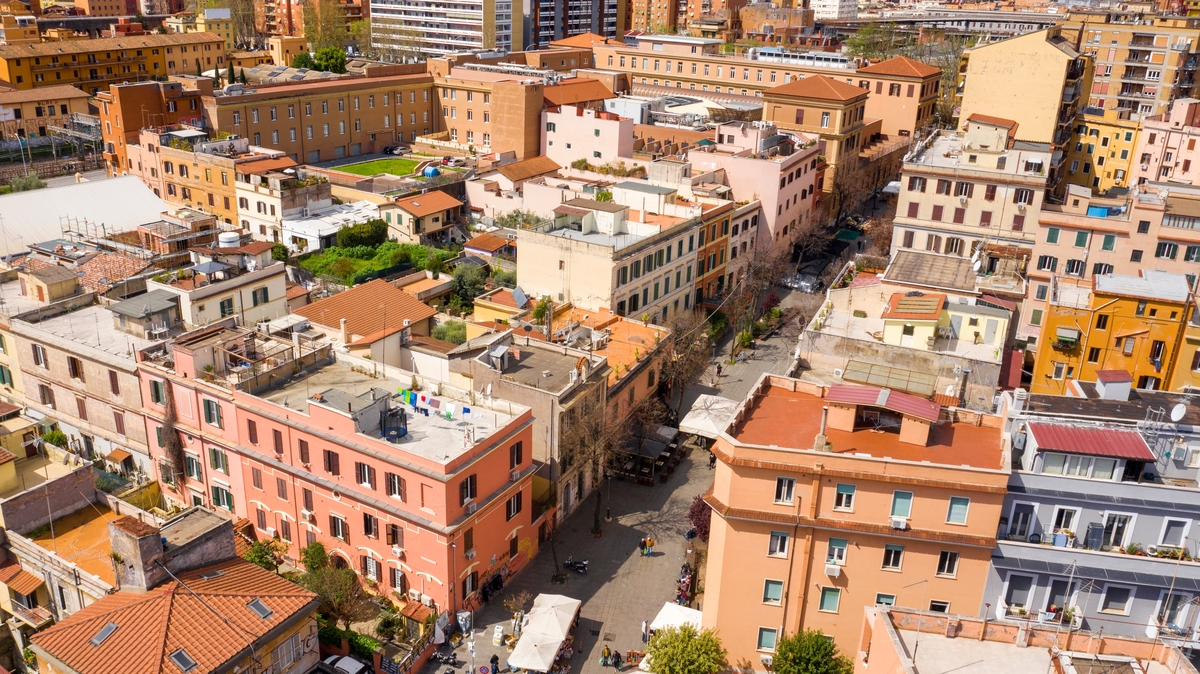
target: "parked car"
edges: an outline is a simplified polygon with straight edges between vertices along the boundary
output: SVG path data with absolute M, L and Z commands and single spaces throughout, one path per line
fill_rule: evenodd
M 796 289 L 809 294 L 818 292 L 824 288 L 824 283 L 815 274 L 798 274 L 795 278 L 796 285 L 795 288 Z
M 443 166 L 448 166 L 461 167 L 467 165 L 464 159 L 448 156 L 443 157 L 441 162 Z
M 325 658 L 324 663 L 332 667 L 341 673 L 348 674 L 365 674 L 372 671 L 372 666 L 365 663 L 350 656 L 341 656 L 333 655 Z

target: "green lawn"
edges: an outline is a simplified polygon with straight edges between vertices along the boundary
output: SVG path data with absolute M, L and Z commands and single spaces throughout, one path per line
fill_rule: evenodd
M 406 176 L 412 174 L 419 162 L 400 158 L 387 158 L 336 167 L 334 170 L 365 176 L 369 176 L 381 173 L 386 173 L 398 176 Z

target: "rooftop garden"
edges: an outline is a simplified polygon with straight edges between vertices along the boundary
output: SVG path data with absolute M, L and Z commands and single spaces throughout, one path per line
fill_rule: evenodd
M 399 176 L 407 176 L 412 174 L 419 162 L 414 160 L 398 158 L 387 158 L 340 166 L 334 169 L 343 172 L 363 176 L 370 176 L 384 173 Z

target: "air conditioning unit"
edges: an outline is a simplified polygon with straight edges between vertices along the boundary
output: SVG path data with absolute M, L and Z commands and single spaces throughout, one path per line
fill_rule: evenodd
M 420 598 L 421 603 L 431 608 L 434 604 L 433 600 L 431 596 L 422 594 Z
M 512 470 L 510 474 L 510 482 L 515 482 L 519 480 L 520 474 L 520 470 Z
M 840 577 L 841 571 L 841 565 L 829 563 L 825 565 L 825 573 L 828 577 L 832 578 L 836 578 Z
M 466 512 L 468 515 L 476 512 L 478 508 L 478 504 L 474 502 L 466 504 Z
M 760 657 L 760 663 L 766 667 L 771 667 L 773 664 L 773 655 L 762 654 Z
M 905 530 L 907 527 L 907 519 L 902 517 L 892 517 L 890 520 L 890 524 L 891 528 L 899 530 Z
M 262 531 L 269 537 L 274 538 L 276 533 L 275 527 L 267 527 Z
M 833 376 L 836 378 L 840 379 L 842 378 L 844 374 L 844 370 L 839 368 L 833 370 Z
M 301 518 L 308 521 L 313 521 L 314 517 L 313 512 L 305 509 L 300 511 Z
M 962 195 L 959 199 L 960 204 L 966 204 L 967 202 L 967 197 Z
M 1025 211 L 1026 207 L 1027 206 L 1023 203 L 1018 203 L 1017 206 L 1018 211 L 1023 212 Z
M 420 601 L 422 595 L 418 589 L 410 589 L 408 592 L 408 597 L 410 601 Z
M 472 548 L 471 550 L 466 551 L 464 555 L 465 559 L 470 560 L 474 559 L 476 555 L 476 549 Z
M 1148 170 L 1148 164 L 1141 164 L 1140 168 L 1142 169 L 1140 170 Z
M 392 546 L 392 552 L 393 556 L 397 557 L 401 557 L 405 551 L 399 546 Z

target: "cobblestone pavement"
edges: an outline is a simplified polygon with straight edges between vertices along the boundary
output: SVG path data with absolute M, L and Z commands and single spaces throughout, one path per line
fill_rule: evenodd
M 570 555 L 590 562 L 586 576 L 569 570 L 566 585 L 551 584 L 550 578 L 555 562 L 549 543 L 544 544 L 532 563 L 520 572 L 500 594 L 474 614 L 476 654 L 474 660 L 475 673 L 498 653 L 502 670 L 509 654 L 505 648 L 492 645 L 493 626 L 503 624 L 506 634 L 511 633 L 510 616 L 501 601 L 515 592 L 562 594 L 582 601 L 581 618 L 575 637 L 571 674 L 594 673 L 612 669 L 599 667 L 598 660 L 605 643 L 614 651 L 642 650 L 641 622 L 652 620 L 665 602 L 672 601 L 681 565 L 685 562 L 686 544 L 683 534 L 690 527 L 686 513 L 693 499 L 711 486 L 712 474 L 707 467 L 707 452 L 693 450 L 666 482 L 650 487 L 614 480 L 602 489 L 611 490 L 612 522 L 602 523 L 604 532 L 599 539 L 590 534 L 594 509 L 594 496 L 576 508 L 557 532 L 554 544 L 559 566 Z M 642 557 L 638 551 L 638 541 L 647 534 L 656 540 L 653 557 Z M 463 674 L 472 661 L 465 643 L 456 650 L 460 661 L 459 674 Z M 423 674 L 443 673 L 447 666 L 433 661 L 425 667 Z

